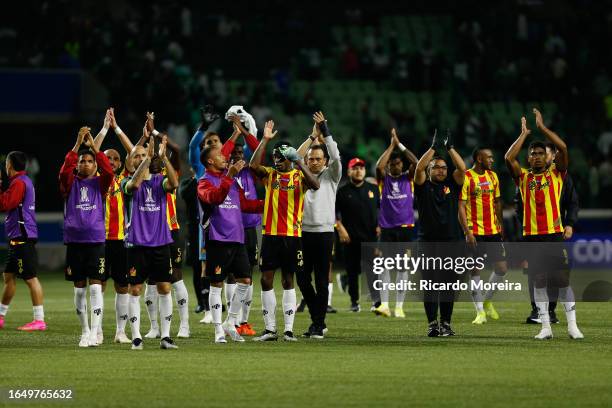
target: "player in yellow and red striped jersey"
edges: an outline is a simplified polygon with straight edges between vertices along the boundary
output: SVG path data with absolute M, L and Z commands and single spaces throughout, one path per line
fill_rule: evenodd
M 473 150 L 473 167 L 466 171 L 460 197 L 458 213 L 460 222 L 463 229 L 470 252 L 477 257 L 485 257 L 488 263 L 493 264 L 494 270 L 489 279 L 489 283 L 500 283 L 507 272 L 507 265 L 503 243 L 503 221 L 499 182 L 497 175 L 492 169 L 494 161 L 493 153 L 489 148 L 478 147 Z M 494 290 L 488 290 L 483 298 L 481 291 L 477 287 L 480 277 L 480 272 L 476 269 L 471 272 L 472 288 L 471 292 L 477 314 L 472 324 L 485 324 L 488 316 L 496 321 L 499 317 L 491 301 Z
M 522 168 L 516 159 L 524 142 L 531 131 L 527 128 L 526 119 L 522 117 L 521 134 L 507 152 L 505 158 L 507 166 L 521 192 L 523 203 L 523 233 L 525 242 L 538 243 L 537 250 L 528 251 L 527 258 L 530 272 L 534 274 L 534 298 L 542 325 L 541 332 L 534 337 L 541 340 L 553 338 L 548 305 L 547 285 L 559 286 L 559 299 L 566 312 L 569 336 L 574 339 L 584 338 L 576 323 L 575 300 L 572 289 L 569 285 L 569 271 L 567 254 L 563 247 L 544 243 L 563 243 L 563 228 L 561 220 L 560 201 L 561 190 L 568 166 L 568 150 L 564 141 L 554 132 L 546 127 L 541 114 L 537 109 L 533 109 L 536 126 L 557 149 L 556 162 L 547 167 L 546 162 L 546 145 L 540 141 L 532 142 L 528 148 L 529 169 Z
M 295 274 L 303 265 L 301 242 L 301 230 L 304 196 L 306 189 L 310 188 L 315 190 L 319 189 L 319 181 L 310 171 L 295 149 L 285 142 L 277 143 L 273 151 L 274 168 L 261 166 L 267 144 L 278 132 L 273 132 L 274 122 L 269 120 L 265 125 L 263 138 L 253 155 L 249 166 L 263 181 L 266 192 L 263 221 L 263 234 L 260 258 L 263 315 L 266 328 L 261 336 L 254 339 L 258 341 L 270 341 L 277 340 L 275 315 L 276 301 L 273 286 L 275 270 L 281 268 L 283 288 L 283 311 L 285 319 L 284 341 L 297 341 L 292 331 L 296 308 L 296 297 L 293 279 Z

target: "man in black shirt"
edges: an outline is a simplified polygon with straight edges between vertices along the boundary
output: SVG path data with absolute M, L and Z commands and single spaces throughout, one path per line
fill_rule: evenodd
M 365 182 L 365 162 L 358 158 L 352 158 L 348 164 L 348 172 L 349 182 L 338 190 L 336 200 L 337 229 L 340 242 L 345 245 L 344 249 L 346 270 L 348 277 L 348 289 L 351 300 L 351 311 L 360 312 L 359 299 L 359 290 L 358 281 L 361 268 L 361 244 L 365 242 L 376 242 L 377 234 L 379 198 L 379 191 L 375 185 Z M 373 289 L 374 274 L 367 273 L 368 284 L 373 303 L 380 302 L 379 293 Z
M 464 248 L 460 242 L 462 235 L 458 219 L 458 201 L 466 170 L 466 166 L 458 152 L 454 149 L 449 130 L 443 142 L 434 132 L 432 146 L 420 159 L 417 165 L 414 178 L 416 202 L 419 215 L 419 230 L 418 234 L 419 248 L 419 254 L 423 253 L 428 257 L 444 257 L 456 255 L 454 252 Z M 424 295 L 424 305 L 429 325 L 428 330 L 428 337 L 447 336 L 455 335 L 450 326 L 455 294 L 453 290 L 425 290 Z M 422 279 L 437 282 L 448 282 L 456 280 L 457 276 L 453 270 L 430 270 L 422 269 Z M 448 177 L 447 162 L 442 158 L 436 155 L 436 151 L 444 145 L 455 167 L 451 177 Z M 441 320 L 438 324 L 438 306 Z M 458 244 L 444 244 L 456 241 Z

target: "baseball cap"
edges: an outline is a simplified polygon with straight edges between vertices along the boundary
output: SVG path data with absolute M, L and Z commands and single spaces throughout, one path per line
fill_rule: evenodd
M 351 159 L 348 164 L 348 168 L 350 169 L 356 166 L 361 166 L 365 167 L 365 161 L 361 159 L 356 157 L 356 158 Z

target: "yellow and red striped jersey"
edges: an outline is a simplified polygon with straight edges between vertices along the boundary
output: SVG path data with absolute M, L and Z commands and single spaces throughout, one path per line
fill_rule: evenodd
M 171 230 L 178 230 L 180 227 L 178 223 L 177 213 L 176 208 L 176 189 L 172 192 L 167 192 L 167 212 L 166 210 L 168 224 Z
M 125 171 L 120 174 L 115 176 L 106 197 L 105 214 L 105 222 L 106 240 L 123 240 L 125 235 L 124 226 L 124 198 L 120 188 L 121 182 L 126 176 Z
M 270 167 L 264 167 L 267 173 L 264 181 L 266 192 L 263 219 L 263 235 L 301 237 L 302 229 L 302 220 L 305 190 L 304 182 L 304 176 L 301 170 L 295 169 L 285 173 L 281 173 Z
M 497 219 L 497 214 L 495 210 L 495 199 L 500 197 L 499 181 L 497 175 L 494 171 L 486 170 L 482 175 L 471 169 L 466 170 L 463 186 L 461 191 L 460 200 L 466 201 L 466 211 L 468 227 L 477 236 L 494 235 L 500 233 L 499 224 L 503 221 Z
M 521 174 L 516 182 L 520 190 L 523 203 L 523 235 L 543 235 L 563 232 L 563 228 L 560 207 L 560 200 L 564 179 L 566 172 L 558 171 L 554 163 L 542 173 L 536 174 L 526 168 L 521 168 Z

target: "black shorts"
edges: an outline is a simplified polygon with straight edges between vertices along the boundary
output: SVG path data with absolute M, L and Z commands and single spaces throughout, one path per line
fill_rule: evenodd
M 105 263 L 105 244 L 101 243 L 87 244 L 89 243 L 67 243 L 65 280 L 75 282 L 83 281 L 90 279 L 106 281 L 107 277 Z
M 235 278 L 251 278 L 251 268 L 249 261 L 245 244 L 216 241 L 206 241 L 208 252 L 208 256 L 206 264 L 206 275 L 211 282 L 222 282 L 231 274 Z
M 184 243 L 182 237 L 181 239 L 180 230 L 172 230 L 171 234 L 173 242 L 170 246 L 172 265 L 173 268 L 181 268 L 183 261 L 183 251 Z
M 267 235 L 263 235 L 262 240 L 262 245 L 260 257 L 260 271 L 269 271 L 274 270 L 280 267 L 283 273 L 297 273 L 303 269 L 303 264 L 302 243 L 300 237 L 271 236 Z
M 407 227 L 397 226 L 399 227 L 387 228 L 381 228 L 381 232 L 379 242 L 383 243 L 388 242 L 410 242 L 413 240 L 412 235 L 413 231 L 413 227 Z
M 492 264 L 498 262 L 506 261 L 506 252 L 501 234 L 496 234 L 494 235 L 475 235 L 476 243 L 482 243 L 481 245 L 477 245 L 475 249 L 468 249 L 468 254 L 474 257 L 484 257 L 487 264 Z
M 170 255 L 170 244 L 157 247 L 151 247 L 135 246 L 127 249 L 128 269 L 128 282 L 133 285 L 143 283 L 148 279 L 152 282 L 171 282 L 172 278 L 172 267 Z
M 28 280 L 37 276 L 37 267 L 38 263 L 37 254 L 34 241 L 27 241 L 18 243 L 12 240 L 9 244 L 5 269 L 4 273 L 11 273 L 24 280 Z
M 121 287 L 127 287 L 128 283 L 127 274 L 128 276 L 127 257 L 127 250 L 125 247 L 123 240 L 107 240 L 105 246 L 105 262 L 106 274 L 111 277 L 116 284 Z
M 257 266 L 259 254 L 259 250 L 257 238 L 257 231 L 255 227 L 244 228 L 245 240 L 245 245 L 248 256 L 249 263 L 251 267 Z
M 555 234 L 523 236 L 523 242 L 530 243 L 526 248 L 525 258 L 528 262 L 529 269 L 530 273 L 545 273 L 569 270 L 570 268 L 568 254 L 563 239 L 562 232 Z

